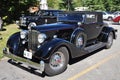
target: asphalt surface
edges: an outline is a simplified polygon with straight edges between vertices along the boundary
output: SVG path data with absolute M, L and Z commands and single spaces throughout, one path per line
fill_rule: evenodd
M 120 25 L 114 25 L 109 22 L 111 24 L 108 24 L 116 29 L 118 29 L 117 35 L 117 39 L 115 40 L 114 41 L 113 46 L 109 49 L 101 49 L 94 52 L 89 55 L 75 59 L 73 60 L 73 64 L 69 65 L 68 64 L 68 69 L 64 72 L 58 75 L 50 77 L 46 76 L 42 76 L 39 72 L 35 71 L 35 72 L 32 71 L 24 65 L 20 66 L 20 65 L 13 64 L 8 61 L 9 59 L 5 57 L 0 62 L 0 80 L 120 80 L 120 34 L 119 29 L 120 31 Z

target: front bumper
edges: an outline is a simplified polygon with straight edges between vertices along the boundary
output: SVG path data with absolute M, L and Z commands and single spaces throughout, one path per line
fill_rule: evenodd
M 28 66 L 36 69 L 40 71 L 41 71 L 41 73 L 44 71 L 45 65 L 44 61 L 42 60 L 41 59 L 40 63 L 38 63 L 31 61 L 28 59 L 23 58 L 15 55 L 11 53 L 6 49 L 8 48 L 5 48 L 4 47 L 3 52 L 5 56 L 10 58 L 18 62 L 20 62 L 27 65 Z

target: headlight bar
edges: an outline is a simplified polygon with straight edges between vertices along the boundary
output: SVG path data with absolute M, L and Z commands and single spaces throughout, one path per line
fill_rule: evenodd
M 28 31 L 26 30 L 22 30 L 20 33 L 20 37 L 21 39 L 25 39 L 27 34 L 28 34 Z

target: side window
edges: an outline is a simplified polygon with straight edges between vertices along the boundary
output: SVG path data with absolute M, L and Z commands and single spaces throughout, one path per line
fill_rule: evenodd
M 85 22 L 88 23 L 96 23 L 97 21 L 97 15 L 95 14 L 86 14 L 86 18 Z

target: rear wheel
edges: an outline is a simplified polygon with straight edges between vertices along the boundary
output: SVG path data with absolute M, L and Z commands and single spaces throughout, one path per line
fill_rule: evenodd
M 113 32 L 110 32 L 108 36 L 108 38 L 107 42 L 105 46 L 106 49 L 108 49 L 112 46 L 113 42 Z
M 50 57 L 50 59 L 48 63 L 46 63 L 45 68 L 45 74 L 47 74 L 49 76 L 53 76 L 61 73 L 65 71 L 67 67 L 69 59 L 69 56 L 68 51 L 66 47 L 62 47 L 57 50 L 58 51 L 53 52 L 53 53 Z

